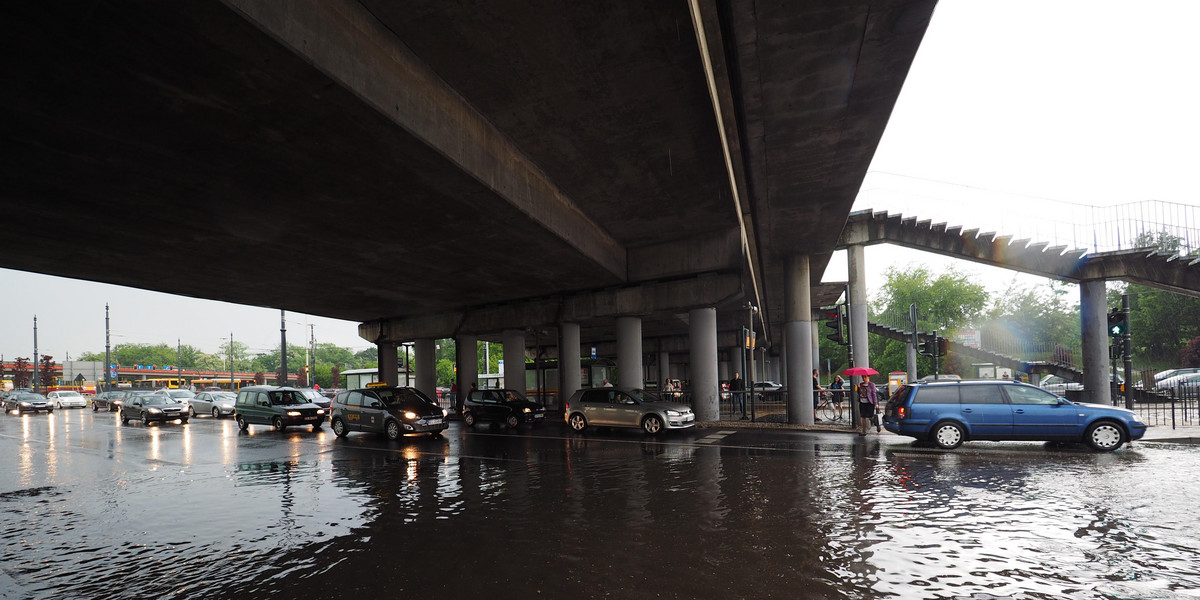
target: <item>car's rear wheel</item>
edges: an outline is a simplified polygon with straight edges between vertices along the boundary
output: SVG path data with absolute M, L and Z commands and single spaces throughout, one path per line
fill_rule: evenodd
M 339 418 L 335 418 L 332 422 L 332 428 L 336 436 L 341 437 L 346 437 L 348 433 L 347 427 L 343 421 Z
M 1125 438 L 1124 433 L 1120 426 L 1113 422 L 1109 421 L 1100 421 L 1091 425 L 1087 430 L 1085 434 L 1085 440 L 1087 444 L 1097 451 L 1112 451 L 1118 449 L 1124 442 Z
M 579 413 L 573 413 L 568 420 L 568 424 L 575 432 L 580 432 L 587 428 L 587 422 L 584 416 Z
M 520 427 L 521 423 L 521 419 L 519 415 L 515 413 L 510 413 L 506 418 L 506 425 L 512 429 L 516 429 Z
M 946 449 L 954 449 L 960 446 L 964 440 L 965 436 L 965 431 L 959 424 L 947 421 L 939 423 L 935 426 L 932 434 L 931 439 L 939 448 Z
M 272 425 L 275 431 L 282 432 L 286 430 L 286 426 L 282 418 L 277 416 L 272 420 Z
M 241 415 L 236 415 L 235 419 L 240 430 L 243 431 L 248 431 L 248 424 L 245 420 Z
M 476 418 L 472 411 L 465 411 L 463 415 L 463 419 L 464 423 L 467 427 L 474 427 L 476 423 Z
M 385 431 L 386 435 L 389 440 L 397 440 L 401 434 L 401 430 L 399 424 L 394 420 L 389 420 L 385 425 Z
M 652 435 L 660 432 L 663 428 L 663 421 L 658 415 L 652 414 L 645 417 L 642 422 L 642 427 L 645 432 Z

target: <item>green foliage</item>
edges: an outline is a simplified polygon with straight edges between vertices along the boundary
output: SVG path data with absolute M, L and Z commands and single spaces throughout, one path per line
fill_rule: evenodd
M 436 381 L 438 386 L 448 386 L 455 381 L 454 363 L 447 359 L 443 358 L 436 361 Z
M 1000 297 L 993 302 L 981 330 L 989 347 L 1016 354 L 1024 360 L 1054 360 L 1072 362 L 1081 356 L 1080 318 L 1076 292 L 1075 298 L 1071 298 L 1071 291 L 1065 283 L 1050 281 L 1047 287 L 1032 288 L 1013 285 Z M 1019 352 L 1008 348 L 1022 348 Z
M 477 361 L 478 373 L 497 373 L 499 361 L 503 359 L 503 344 L 489 343 L 481 341 L 477 341 Z
M 970 325 L 982 315 L 987 303 L 988 295 L 983 286 L 970 281 L 968 276 L 953 268 L 936 275 L 923 265 L 911 265 L 902 271 L 892 268 L 885 273 L 886 281 L 871 308 L 871 320 L 907 331 L 912 329 L 909 320 L 910 305 L 916 304 L 918 314 L 918 329 L 923 332 L 937 331 L 945 337 L 951 337 L 953 332 Z M 907 370 L 906 343 L 876 336 L 872 336 L 869 342 L 871 366 L 881 373 Z M 931 357 L 918 356 L 918 375 L 933 372 L 933 361 Z M 948 372 L 962 367 L 952 362 L 953 357 L 943 357 L 939 371 Z

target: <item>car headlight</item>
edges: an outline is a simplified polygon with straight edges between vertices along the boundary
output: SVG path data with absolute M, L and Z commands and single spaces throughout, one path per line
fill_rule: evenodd
M 443 417 L 448 417 L 449 413 L 449 409 L 448 408 L 444 408 L 442 409 Z
M 532 411 L 532 409 L 528 407 L 525 407 L 523 410 L 524 413 L 531 413 Z
M 160 409 L 151 407 L 146 411 L 150 414 L 161 414 L 162 412 Z
M 287 411 L 286 415 L 292 417 L 297 417 L 301 416 L 301 412 L 292 410 L 294 411 Z
M 683 414 L 678 411 L 674 410 L 667 410 L 666 409 L 665 414 L 670 417 L 677 417 L 682 415 Z
M 19 404 L 23 407 L 29 407 L 33 405 L 29 402 L 27 401 L 23 401 Z
M 403 415 L 405 419 L 412 420 L 416 419 L 419 416 L 414 412 L 410 411 L 406 411 Z
M 326 412 L 322 409 L 318 409 L 317 411 L 317 415 L 324 415 L 325 413 Z

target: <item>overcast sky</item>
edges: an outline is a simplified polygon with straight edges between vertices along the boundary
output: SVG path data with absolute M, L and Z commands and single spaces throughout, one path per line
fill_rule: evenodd
M 896 212 L 1021 236 L 1026 228 L 1087 216 L 1087 208 L 1151 200 L 1198 205 L 1195 177 L 1200 160 L 1200 97 L 1195 64 L 1200 55 L 1200 38 L 1193 31 L 1200 18 L 1200 1 L 942 0 L 921 46 L 854 208 Z M 234 305 L 0 269 L 0 352 L 6 360 L 33 354 L 33 317 L 37 314 L 39 351 L 58 360 L 104 349 L 104 304 L 111 305 L 112 343 L 185 343 L 213 353 L 230 334 L 257 352 L 279 346 L 279 310 Z M 886 268 L 922 264 L 938 269 L 952 264 L 998 292 L 1015 279 L 1010 272 L 888 246 L 868 247 L 869 293 Z M 308 340 L 310 324 L 317 340 L 360 349 L 371 346 L 357 335 L 357 323 L 288 313 L 288 341 Z M 830 281 L 846 280 L 844 256 L 836 255 L 824 277 Z M 1045 280 L 1022 276 L 1014 280 L 1030 286 Z M 1075 245 L 1069 239 L 1037 239 Z

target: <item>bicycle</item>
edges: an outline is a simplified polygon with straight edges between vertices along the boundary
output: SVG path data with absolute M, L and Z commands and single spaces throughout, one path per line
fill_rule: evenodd
M 850 419 L 848 414 L 849 408 L 843 406 L 843 394 L 832 392 L 823 392 L 817 408 L 824 420 L 834 422 L 841 421 Z

